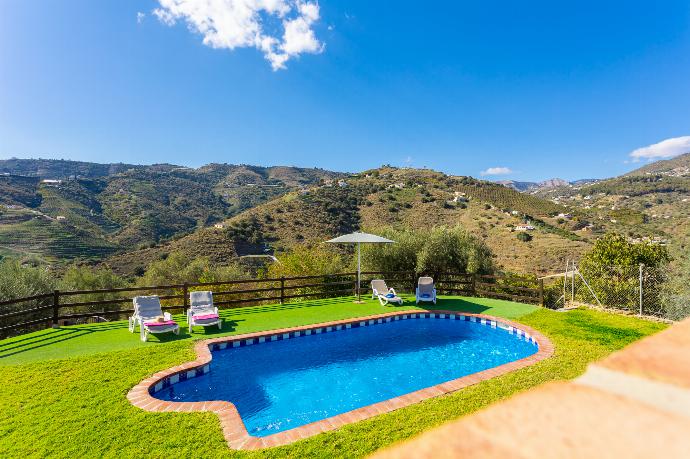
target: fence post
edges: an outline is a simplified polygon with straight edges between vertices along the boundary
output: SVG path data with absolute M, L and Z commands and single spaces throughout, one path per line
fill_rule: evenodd
M 59 290 L 54 290 L 53 295 L 53 313 L 52 328 L 56 328 L 60 325 L 58 324 L 59 318 L 59 300 L 60 294 Z
M 471 293 L 473 297 L 477 297 L 476 284 L 477 273 L 472 273 L 471 278 Z
M 281 306 L 284 302 L 285 290 L 285 276 L 281 276 L 280 281 L 280 302 Z
M 411 290 L 411 294 L 415 294 L 416 292 L 416 282 L 417 284 L 416 272 L 413 271 L 412 274 L 412 281 L 411 286 L 412 286 Z
M 539 298 L 540 306 L 543 307 L 544 307 L 544 279 L 539 279 Z
M 643 286 L 644 268 L 644 264 L 640 264 L 639 267 L 639 315 L 642 316 L 643 314 Z
M 188 304 L 188 285 L 185 281 L 185 283 L 183 283 L 183 306 L 185 314 L 187 312 Z

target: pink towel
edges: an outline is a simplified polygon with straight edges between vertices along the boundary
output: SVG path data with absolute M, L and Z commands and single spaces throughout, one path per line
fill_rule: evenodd
M 220 317 L 216 314 L 205 314 L 201 315 L 193 315 L 193 319 L 196 320 L 202 320 L 217 319 Z
M 176 325 L 176 321 L 168 320 L 170 321 L 159 322 L 155 321 L 149 322 L 144 322 L 144 325 L 148 327 L 168 326 L 175 325 Z

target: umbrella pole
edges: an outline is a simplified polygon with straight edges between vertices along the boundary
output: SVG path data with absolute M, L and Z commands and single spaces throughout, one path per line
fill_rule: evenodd
M 360 296 L 361 278 L 361 258 L 360 243 L 357 243 L 357 302 L 361 302 Z

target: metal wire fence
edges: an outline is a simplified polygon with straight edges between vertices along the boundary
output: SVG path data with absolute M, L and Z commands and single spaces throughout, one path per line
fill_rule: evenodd
M 668 271 L 663 269 L 643 266 L 578 266 L 574 263 L 569 263 L 566 271 L 557 275 L 549 276 L 546 291 L 546 305 L 553 308 L 572 307 L 580 305 L 591 305 L 607 308 L 623 310 L 640 315 L 670 318 L 666 299 L 668 295 Z

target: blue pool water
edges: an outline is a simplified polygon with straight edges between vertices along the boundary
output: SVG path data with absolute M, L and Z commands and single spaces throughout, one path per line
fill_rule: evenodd
M 264 436 L 293 428 L 371 404 L 527 357 L 537 352 L 537 346 L 503 330 L 463 320 L 418 319 L 402 320 L 322 334 L 316 334 L 244 347 L 213 351 L 209 373 L 177 383 L 156 393 L 156 397 L 171 401 L 192 401 L 225 400 L 235 404 L 250 435 Z

